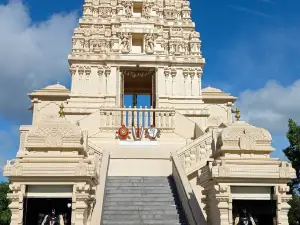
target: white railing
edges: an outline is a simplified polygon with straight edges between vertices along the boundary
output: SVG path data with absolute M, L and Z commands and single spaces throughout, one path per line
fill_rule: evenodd
M 172 173 L 176 186 L 177 191 L 189 225 L 207 225 L 207 222 L 204 216 L 204 214 L 198 202 L 195 194 L 193 190 L 186 174 L 179 160 L 178 156 L 176 152 L 171 152 L 172 169 Z
M 177 151 L 177 154 L 182 165 L 187 175 L 188 175 L 199 169 L 203 166 L 205 165 L 212 153 L 211 147 L 212 141 L 212 132 L 208 132 L 201 136 L 191 143 L 187 145 L 181 149 Z
M 106 108 L 100 110 L 100 123 L 102 128 L 116 128 L 124 125 L 129 128 L 139 126 L 143 126 L 145 129 L 153 125 L 158 128 L 168 128 L 173 129 L 175 125 L 174 117 L 175 117 L 175 109 L 159 108 L 160 109 L 154 108 L 146 108 L 148 107 L 142 108 L 143 107 L 138 108 L 134 108 L 128 107 L 130 108 Z

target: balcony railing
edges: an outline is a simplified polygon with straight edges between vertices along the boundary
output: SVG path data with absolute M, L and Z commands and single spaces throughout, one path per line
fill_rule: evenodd
M 174 123 L 175 109 L 158 108 L 160 109 L 149 108 L 145 107 L 145 108 L 139 107 L 141 108 L 134 108 L 128 107 L 130 108 L 106 108 L 100 110 L 100 122 L 102 128 L 116 128 L 124 125 L 129 128 L 140 126 L 147 128 L 153 125 L 158 128 L 165 129 L 173 129 L 175 124 Z

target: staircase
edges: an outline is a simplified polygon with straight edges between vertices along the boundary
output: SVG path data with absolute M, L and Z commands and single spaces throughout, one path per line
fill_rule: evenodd
M 136 224 L 143 225 L 187 225 L 187 223 L 180 205 L 180 202 L 177 196 L 176 189 L 172 177 L 107 177 L 106 189 L 102 219 L 102 225 L 115 225 L 119 224 L 128 225 L 132 225 Z

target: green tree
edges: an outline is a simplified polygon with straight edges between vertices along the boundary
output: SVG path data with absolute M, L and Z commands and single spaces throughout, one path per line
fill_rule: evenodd
M 295 122 L 291 119 L 289 119 L 288 124 L 288 128 L 287 137 L 289 141 L 290 146 L 285 149 L 284 148 L 284 153 L 291 163 L 293 167 L 296 171 L 296 178 L 294 179 L 290 182 L 291 192 L 293 195 L 292 200 L 288 203 L 292 206 L 289 212 L 289 224 L 292 225 L 300 224 L 300 199 L 298 194 L 300 193 L 300 126 Z
M 9 208 L 8 209 L 9 201 L 7 198 L 7 194 L 9 191 L 9 187 L 8 183 L 2 183 L 4 182 L 0 183 L 0 224 L 3 225 L 8 225 L 10 224 L 11 212 Z

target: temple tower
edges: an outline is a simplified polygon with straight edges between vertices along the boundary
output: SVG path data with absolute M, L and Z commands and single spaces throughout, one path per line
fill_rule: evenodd
M 83 15 L 79 22 L 79 27 L 74 30 L 72 53 L 68 56 L 72 78 L 70 109 L 74 107 L 84 107 L 88 101 L 90 105 L 89 111 L 97 110 L 101 107 L 124 107 L 124 95 L 148 95 L 150 100 L 146 104 L 154 108 L 165 107 L 183 111 L 188 108 L 193 109 L 200 109 L 202 101 L 201 86 L 202 71 L 205 61 L 200 50 L 201 45 L 200 34 L 195 31 L 195 25 L 191 19 L 190 1 L 182 0 L 86 0 L 83 9 Z

